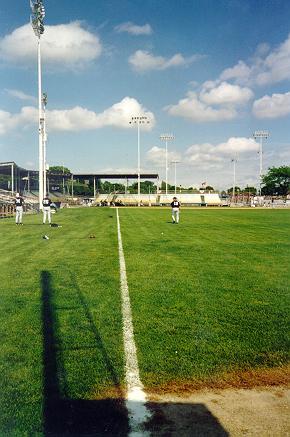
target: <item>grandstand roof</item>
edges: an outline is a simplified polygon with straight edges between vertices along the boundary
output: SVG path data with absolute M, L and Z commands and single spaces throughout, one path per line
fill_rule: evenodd
M 137 179 L 139 174 L 135 173 L 74 173 L 73 176 L 80 179 L 92 178 L 94 177 L 98 179 Z M 158 179 L 159 177 L 160 176 L 156 173 L 140 173 L 140 178 L 143 179 Z
M 0 165 L 0 173 L 6 175 L 10 175 L 11 173 L 11 167 L 13 166 L 14 168 L 14 172 L 20 173 L 24 173 L 37 174 L 38 172 L 39 171 L 32 170 L 28 170 L 17 165 L 14 161 L 9 161 L 11 162 L 1 162 Z
M 79 173 L 65 174 L 61 173 L 57 174 L 53 173 L 54 176 L 59 176 L 67 178 L 73 176 L 74 178 L 83 179 L 95 178 L 98 179 L 138 179 L 138 173 Z M 18 166 L 15 162 L 11 162 L 4 162 L 0 163 L 0 173 L 10 175 L 11 173 L 11 166 L 14 165 L 14 170 L 18 170 L 21 174 L 23 172 L 33 174 L 38 174 L 38 170 L 28 170 Z M 160 176 L 156 173 L 140 173 L 140 179 L 158 179 Z

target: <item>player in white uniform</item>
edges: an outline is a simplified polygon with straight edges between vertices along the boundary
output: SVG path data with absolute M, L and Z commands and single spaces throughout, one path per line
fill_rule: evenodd
M 42 203 L 43 205 L 43 224 L 47 223 L 46 222 L 46 220 L 47 218 L 50 225 L 51 223 L 51 208 L 50 206 L 52 202 L 48 195 L 48 193 L 43 199 Z
M 174 198 L 173 196 L 173 201 L 171 202 L 172 212 L 172 221 L 173 225 L 174 223 L 178 224 L 179 223 L 179 219 L 180 203 L 175 196 Z
M 21 225 L 23 224 L 22 221 L 23 210 L 24 200 L 20 195 L 21 194 L 17 193 L 14 202 L 16 209 L 16 214 L 15 221 L 17 225 Z

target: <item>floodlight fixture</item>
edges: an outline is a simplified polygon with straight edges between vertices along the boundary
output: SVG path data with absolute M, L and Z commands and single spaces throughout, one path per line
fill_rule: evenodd
M 137 168 L 138 176 L 138 205 L 139 207 L 141 203 L 140 194 L 140 126 L 147 124 L 148 126 L 150 123 L 150 121 L 148 117 L 144 115 L 140 115 L 138 116 L 133 116 L 131 117 L 131 121 L 129 121 L 129 124 L 133 125 L 137 125 L 137 146 L 138 164 L 137 162 L 138 170 Z
M 165 186 L 166 184 L 165 188 L 166 196 L 168 193 L 168 141 L 170 141 L 174 140 L 174 135 L 172 134 L 161 134 L 160 136 L 160 140 L 163 141 L 165 141 Z
M 34 1 L 30 0 L 31 11 L 32 11 L 31 17 L 31 21 L 32 27 L 36 36 L 39 38 L 44 32 L 44 25 L 45 9 L 42 0 L 36 0 Z
M 260 139 L 259 157 L 260 166 L 259 171 L 259 195 L 261 196 L 262 177 L 263 167 L 263 139 L 267 139 L 269 136 L 269 132 L 266 130 L 258 130 L 253 133 L 253 137 L 256 139 Z

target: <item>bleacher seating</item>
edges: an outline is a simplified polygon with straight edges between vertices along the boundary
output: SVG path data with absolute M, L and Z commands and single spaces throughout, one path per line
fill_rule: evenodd
M 181 204 L 181 205 L 200 206 L 221 206 L 221 199 L 217 193 L 202 194 L 196 193 L 193 194 L 189 193 L 181 193 L 176 195 Z M 160 205 L 169 205 L 172 201 L 174 194 L 161 194 L 159 201 Z

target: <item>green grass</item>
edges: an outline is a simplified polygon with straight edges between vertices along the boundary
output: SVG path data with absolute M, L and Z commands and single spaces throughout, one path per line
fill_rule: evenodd
M 0 221 L 0 245 L 1 267 L 0 273 L 1 295 L 0 335 L 1 341 L 0 371 L 1 375 L 0 398 L 0 435 L 21 435 L 42 432 L 45 385 L 49 385 L 52 379 L 56 380 L 62 397 L 69 399 L 91 399 L 100 391 L 113 387 L 118 389 L 123 379 L 123 358 L 119 284 L 119 272 L 115 218 L 108 209 L 100 210 L 69 210 L 61 212 L 54 219 L 64 227 L 60 228 L 50 228 L 41 224 L 41 216 L 26 216 L 24 227 L 17 226 L 10 220 Z M 43 234 L 49 234 L 50 240 L 42 239 Z M 96 236 L 92 239 L 88 238 L 91 234 Z
M 290 210 L 259 210 L 195 209 L 182 211 L 180 225 L 171 225 L 169 209 L 132 209 L 119 210 L 141 377 L 146 390 L 174 382 L 203 379 L 235 370 L 281 366 L 289 361 L 289 300 Z M 0 221 L 0 278 L 1 300 L 0 327 L 0 435 L 41 435 L 45 427 L 46 399 L 53 385 L 59 399 L 92 400 L 112 391 L 121 392 L 124 381 L 124 358 L 122 336 L 117 232 L 115 211 L 105 208 L 64 209 L 53 217 L 63 228 L 50 228 L 41 224 L 41 216 L 25 216 L 24 227 L 17 226 L 9 219 Z M 41 239 L 46 232 L 50 240 Z
M 289 211 L 238 210 L 183 210 L 180 225 L 171 225 L 169 212 L 165 210 L 128 210 L 121 210 L 121 221 L 130 290 L 134 317 L 135 337 L 138 349 L 141 377 L 146 387 L 187 380 L 205 379 L 226 372 L 266 366 L 270 367 L 284 365 L 289 359 L 289 292 L 290 218 Z

